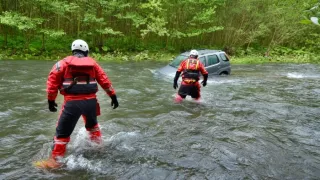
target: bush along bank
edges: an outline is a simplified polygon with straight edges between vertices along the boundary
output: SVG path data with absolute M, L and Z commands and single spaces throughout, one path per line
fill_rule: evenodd
M 306 51 L 301 52 L 297 53 L 293 52 L 289 53 L 281 53 L 273 51 L 267 55 L 265 53 L 259 52 L 242 53 L 236 52 L 235 55 L 229 55 L 231 64 L 252 64 L 275 63 L 305 63 L 320 64 L 320 55 Z M 134 52 L 118 51 L 98 53 L 96 52 L 90 52 L 89 55 L 94 58 L 98 61 L 117 62 L 125 63 L 126 62 L 143 62 L 147 61 L 162 62 L 168 63 L 182 52 L 162 51 L 154 51 L 144 50 L 146 51 Z M 72 54 L 70 51 L 66 52 L 62 51 L 46 51 L 39 53 L 25 52 L 8 50 L 4 50 L 0 55 L 0 60 L 39 60 L 56 61 L 61 59 Z
M 291 63 L 302 64 L 307 63 L 316 64 L 320 64 L 320 56 L 299 55 L 293 56 L 288 55 L 278 56 L 280 55 L 274 56 L 263 56 L 253 55 L 250 55 L 246 56 L 231 56 L 231 63 L 234 64 L 256 64 L 275 63 Z
M 94 53 L 96 52 L 89 53 L 89 55 L 98 61 L 119 62 L 140 62 L 145 61 L 166 62 L 170 62 L 174 58 L 176 54 L 175 53 L 163 52 L 151 52 L 147 51 L 137 52 L 131 52 L 113 51 L 115 52 L 101 53 Z M 59 60 L 67 56 L 71 55 L 71 52 L 46 53 L 36 54 L 21 53 L 17 53 L 11 54 L 13 53 L 0 53 L 0 60 L 37 60 L 52 61 Z
M 253 64 L 274 63 L 305 63 L 320 64 L 320 55 L 310 50 L 309 51 L 303 50 L 295 50 L 288 48 L 282 47 L 280 48 L 276 48 L 272 50 L 267 53 L 264 53 L 267 51 L 253 51 L 249 52 L 243 51 L 237 51 L 235 56 L 231 56 L 232 63 L 237 64 Z

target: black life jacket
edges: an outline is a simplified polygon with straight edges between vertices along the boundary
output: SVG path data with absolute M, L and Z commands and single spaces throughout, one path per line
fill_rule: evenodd
M 183 72 L 183 77 L 184 81 L 190 81 L 190 80 L 194 82 L 198 81 L 199 79 L 200 74 L 199 69 L 199 63 L 200 63 L 199 59 L 187 59 L 186 66 L 187 66 Z

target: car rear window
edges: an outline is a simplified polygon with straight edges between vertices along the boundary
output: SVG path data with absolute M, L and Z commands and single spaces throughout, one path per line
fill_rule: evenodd
M 219 60 L 217 55 L 209 55 L 208 58 L 208 66 L 213 65 L 219 63 Z
M 180 55 L 176 57 L 169 65 L 173 66 L 174 67 L 178 67 L 182 61 L 188 58 L 187 56 Z
M 229 60 L 225 54 L 220 54 L 221 59 L 224 61 L 229 61 Z

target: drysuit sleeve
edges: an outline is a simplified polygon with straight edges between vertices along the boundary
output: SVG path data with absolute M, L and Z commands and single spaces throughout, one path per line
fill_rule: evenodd
M 51 101 L 56 99 L 58 92 L 60 85 L 61 87 L 64 71 L 65 67 L 65 63 L 61 60 L 62 61 L 58 61 L 52 68 L 48 76 L 47 83 L 47 90 L 46 88 L 47 95 L 47 99 Z
M 178 72 L 182 72 L 185 68 L 186 60 L 183 60 L 180 64 L 177 70 Z
M 110 97 L 116 94 L 116 93 L 113 87 L 112 88 L 112 84 L 107 75 L 99 64 L 95 63 L 94 69 L 95 68 L 96 79 L 99 84 L 105 91 Z
M 181 72 L 177 71 L 176 72 L 174 79 L 174 83 L 178 83 L 177 82 L 180 76 Z
M 203 77 L 203 81 L 206 82 L 207 82 L 208 76 L 208 74 L 204 74 Z

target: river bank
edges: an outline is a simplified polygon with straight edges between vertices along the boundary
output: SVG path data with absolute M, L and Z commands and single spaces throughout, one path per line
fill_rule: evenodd
M 177 56 L 179 52 L 175 53 L 164 51 L 152 52 L 147 50 L 140 52 L 125 52 L 119 51 L 104 53 L 95 53 L 93 52 L 88 55 L 94 58 L 98 61 L 115 62 L 123 63 L 128 62 L 141 62 L 148 61 L 161 62 L 168 63 Z M 285 63 L 306 64 L 304 63 L 319 64 L 320 62 L 320 57 L 309 54 L 301 55 L 283 55 L 265 56 L 254 54 L 250 55 L 230 56 L 230 60 L 232 64 L 254 64 L 277 63 Z M 13 53 L 4 53 L 0 54 L 0 60 L 39 60 L 54 61 L 59 60 L 72 54 L 69 52 L 60 52 L 53 55 L 51 53 L 33 54 Z

